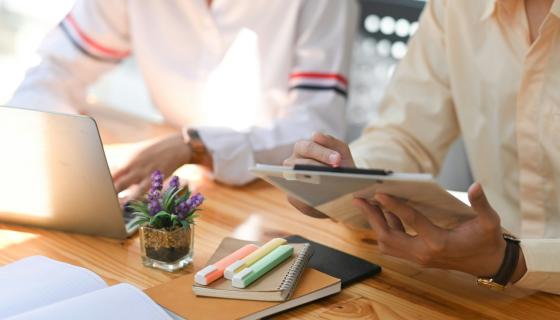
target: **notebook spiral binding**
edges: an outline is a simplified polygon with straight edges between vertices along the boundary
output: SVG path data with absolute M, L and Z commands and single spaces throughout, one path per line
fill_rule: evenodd
M 289 290 L 288 298 L 292 295 L 293 289 L 301 276 L 305 267 L 311 256 L 311 247 L 309 243 L 306 243 L 299 253 L 298 256 L 294 262 L 290 267 L 286 275 L 280 284 L 278 288 L 279 291 Z

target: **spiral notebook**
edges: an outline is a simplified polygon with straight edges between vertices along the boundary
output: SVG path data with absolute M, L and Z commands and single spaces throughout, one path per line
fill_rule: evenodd
M 284 301 L 290 298 L 312 254 L 311 246 L 307 243 L 300 244 L 290 244 L 294 249 L 294 253 L 291 258 L 285 261 L 248 287 L 243 289 L 236 288 L 231 285 L 231 281 L 223 278 L 218 280 L 207 286 L 196 284 L 193 285 L 192 290 L 198 296 L 216 297 L 232 299 L 254 300 L 267 301 Z M 230 254 L 250 242 L 231 238 L 225 238 L 207 264 L 211 264 Z

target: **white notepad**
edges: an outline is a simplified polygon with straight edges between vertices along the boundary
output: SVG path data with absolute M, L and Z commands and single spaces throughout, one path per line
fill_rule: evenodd
M 32 319 L 109 319 L 133 319 L 137 320 L 160 319 L 171 319 L 167 313 L 140 290 L 128 284 L 120 284 L 110 287 L 98 276 L 89 270 L 53 260 L 42 256 L 34 256 L 23 259 L 0 268 L 0 318 L 13 320 Z

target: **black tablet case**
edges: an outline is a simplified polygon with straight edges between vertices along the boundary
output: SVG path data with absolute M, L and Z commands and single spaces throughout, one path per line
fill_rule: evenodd
M 313 253 L 307 266 L 337 278 L 341 279 L 342 288 L 369 277 L 375 275 L 381 271 L 381 267 L 362 259 L 312 241 L 297 235 L 285 237 L 289 243 L 310 243 Z

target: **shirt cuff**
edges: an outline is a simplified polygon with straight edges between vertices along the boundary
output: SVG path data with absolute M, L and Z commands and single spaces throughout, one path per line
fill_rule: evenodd
M 543 291 L 556 294 L 560 294 L 560 257 L 554 254 L 560 247 L 560 239 L 525 239 L 520 242 L 527 268 L 527 273 L 518 281 L 514 285 L 518 287 Z
M 229 128 L 211 127 L 197 127 L 196 129 L 207 149 L 212 156 L 213 162 L 214 178 L 223 183 L 233 185 L 242 185 L 250 182 L 256 178 L 248 170 L 255 162 L 252 147 L 248 135 L 242 132 L 239 132 Z

